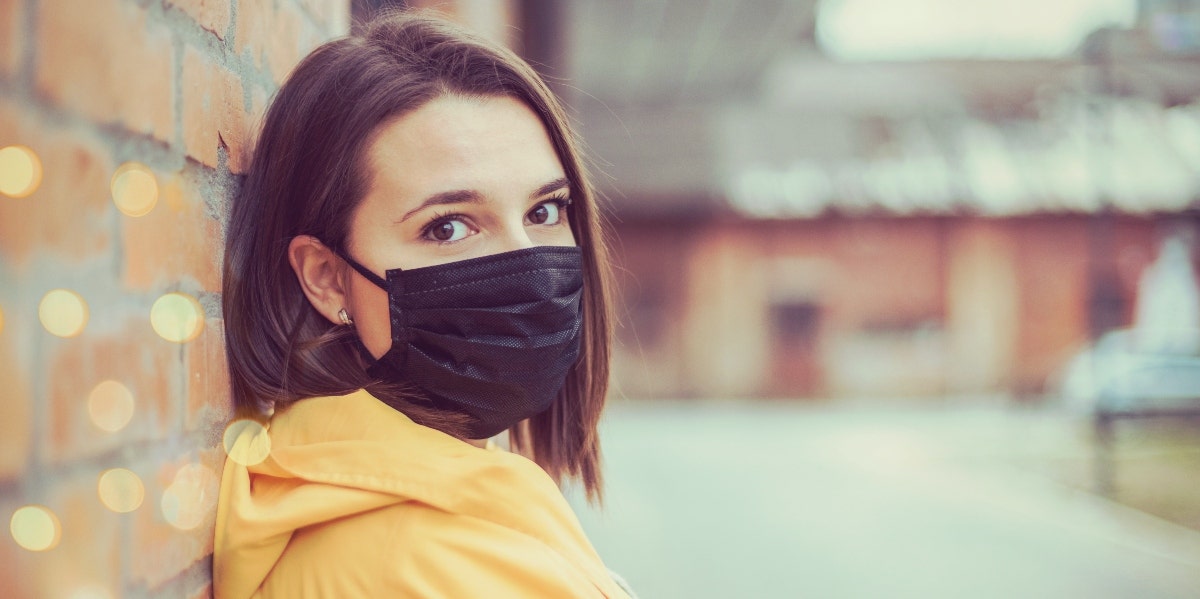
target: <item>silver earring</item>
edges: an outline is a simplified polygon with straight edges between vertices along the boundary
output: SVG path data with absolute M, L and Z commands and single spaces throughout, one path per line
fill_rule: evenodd
M 341 308 L 338 313 L 338 315 L 341 320 L 343 325 L 353 325 L 353 321 L 348 314 L 346 308 Z

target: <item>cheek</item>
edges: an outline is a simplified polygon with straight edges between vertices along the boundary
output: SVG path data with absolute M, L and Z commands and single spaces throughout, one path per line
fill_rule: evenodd
M 559 245 L 572 246 L 578 245 L 579 241 L 573 233 L 571 226 L 561 227 L 563 232 L 562 237 L 562 243 Z
M 566 226 L 562 226 L 539 228 L 535 228 L 531 229 L 531 239 L 536 245 L 549 246 L 572 246 L 577 245 L 577 240 L 571 229 L 570 225 Z
M 352 313 L 356 329 L 362 341 L 368 350 L 375 358 L 379 358 L 389 350 L 392 344 L 389 305 L 387 293 L 368 282 L 356 280 L 351 289 L 349 309 Z

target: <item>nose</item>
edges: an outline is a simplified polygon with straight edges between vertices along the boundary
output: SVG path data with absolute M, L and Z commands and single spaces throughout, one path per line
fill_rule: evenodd
M 524 225 L 523 218 L 520 222 L 506 226 L 499 242 L 499 247 L 496 249 L 497 253 L 517 250 L 531 248 L 539 245 L 530 237 L 528 229 Z

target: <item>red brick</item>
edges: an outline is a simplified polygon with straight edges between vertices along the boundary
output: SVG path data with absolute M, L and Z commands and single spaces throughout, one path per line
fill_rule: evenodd
M 20 359 L 17 340 L 12 325 L 0 330 L 0 381 L 5 381 L 0 386 L 0 479 L 11 479 L 21 475 L 25 471 L 31 447 L 32 427 L 32 400 L 25 360 Z M 8 319 L 14 316 L 9 312 Z
M 166 5 L 175 7 L 186 13 L 202 27 L 207 30 L 214 33 L 218 38 L 223 39 L 231 19 L 231 9 L 229 0 L 166 0 Z
M 186 277 L 195 279 L 205 291 L 220 291 L 219 266 L 222 254 L 219 222 L 205 214 L 198 184 L 178 174 L 160 177 L 160 193 L 158 204 L 145 217 L 122 217 L 121 240 L 125 261 L 122 282 L 127 288 L 142 291 L 153 291 Z
M 243 89 L 241 81 L 234 73 L 189 46 L 184 52 L 182 105 L 184 146 L 188 155 L 211 167 L 216 167 L 218 144 L 223 142 L 229 151 L 231 167 L 236 164 L 238 170 L 244 169 L 243 165 L 247 139 L 248 116 L 243 108 Z
M 188 384 L 188 409 L 186 425 L 187 430 L 208 430 L 215 433 L 222 429 L 233 413 L 229 384 L 229 380 L 224 341 L 223 320 L 209 318 L 201 335 L 187 346 L 189 379 Z
M 31 552 L 18 547 L 6 530 L 0 548 L 0 584 L 6 599 L 10 597 L 71 597 L 84 588 L 104 589 L 113 597 L 120 596 L 119 545 L 119 526 L 121 519 L 130 517 L 108 511 L 99 502 L 96 489 L 99 470 L 52 483 L 47 497 L 14 498 L 4 502 L 0 513 L 6 522 L 15 509 L 25 504 L 41 504 L 52 510 L 61 523 L 61 540 L 55 548 L 40 552 Z
M 18 144 L 30 147 L 38 156 L 42 164 L 43 178 L 40 187 L 29 196 L 19 199 L 0 197 L 0 249 L 11 266 L 21 267 L 35 249 L 81 261 L 108 250 L 110 243 L 109 225 L 104 214 L 111 208 L 109 185 L 113 164 L 108 152 L 91 138 L 61 130 L 51 130 L 42 126 L 38 119 L 23 108 L 0 102 L 0 146 Z
M 147 505 L 138 511 L 133 530 L 133 557 L 129 574 L 135 583 L 154 589 L 195 563 L 212 554 L 216 505 L 215 501 L 224 454 L 217 446 L 196 453 L 183 459 L 162 464 L 153 480 L 145 480 L 147 491 Z M 206 468 L 212 476 L 207 478 L 202 493 L 194 498 L 206 503 L 208 515 L 195 529 L 181 530 L 174 527 L 163 516 L 161 505 L 163 494 L 172 483 L 177 473 L 187 464 L 197 464 Z
M 0 99 L 0 145 L 6 146 L 16 143 L 19 138 L 27 138 L 42 131 L 41 122 L 34 122 L 35 120 L 26 110 L 4 99 Z
M 144 320 L 130 320 L 117 330 L 100 335 L 93 326 L 75 338 L 51 342 L 57 345 L 51 355 L 48 399 L 51 412 L 49 438 L 45 441 L 44 450 L 50 460 L 60 462 L 95 454 L 133 440 L 164 439 L 174 433 L 173 426 L 178 417 L 177 398 L 170 383 L 182 367 L 178 355 L 178 346 L 161 339 L 152 331 L 148 311 Z M 91 423 L 87 406 L 88 396 L 96 384 L 107 379 L 117 380 L 130 389 L 135 400 L 133 417 L 125 428 L 115 433 L 100 430 Z M 70 373 L 70 376 L 54 376 L 55 373 Z
M 1061 368 L 1070 355 L 1087 341 L 1088 333 L 1085 313 L 1076 308 L 1088 303 L 1088 223 L 1083 219 L 1042 217 L 1012 221 L 1009 232 L 1016 240 L 1014 252 L 1019 321 L 1015 349 L 1012 379 L 1020 389 L 1039 389 L 1056 370 Z
M 132 2 L 120 0 L 64 0 L 59 2 L 41 4 L 38 13 L 36 82 L 37 90 L 57 104 L 98 122 L 116 122 L 135 132 L 148 134 L 160 140 L 170 141 L 174 132 L 174 87 L 173 50 L 169 33 L 163 26 L 147 22 L 146 13 Z
M 0 0 L 0 76 L 13 76 L 19 69 L 21 57 L 22 32 L 19 25 L 23 17 L 21 4 L 20 0 Z
M 302 56 L 299 39 L 301 26 L 299 13 L 290 8 L 279 9 L 274 2 L 261 1 L 239 3 L 234 42 L 234 50 L 239 56 L 248 50 L 255 65 L 260 69 L 266 67 L 276 83 L 280 84 Z
M 892 220 L 861 218 L 842 222 L 833 229 L 835 235 L 831 249 L 841 276 L 846 283 L 838 286 L 830 300 L 831 311 L 847 329 L 856 331 L 882 316 L 910 322 L 939 318 L 942 312 L 943 293 L 940 283 L 940 271 L 938 222 L 927 219 L 906 219 L 901 226 Z
M 38 596 L 35 592 L 34 583 L 30 575 L 36 564 L 45 560 L 41 554 L 28 551 L 19 546 L 5 528 L 0 535 L 0 582 L 6 598 L 17 599 L 31 599 Z M 7 523 L 15 511 L 26 503 L 10 496 L 0 500 L 0 522 Z
M 111 512 L 98 499 L 97 482 L 101 471 L 91 473 L 66 480 L 56 492 L 51 506 L 59 506 L 56 512 L 62 524 L 63 531 L 60 546 L 52 552 L 55 562 L 39 578 L 43 597 L 69 596 L 82 587 L 95 587 L 107 589 L 115 595 L 120 588 L 120 566 L 119 555 L 113 549 L 118 543 L 120 521 L 128 516 Z M 147 509 L 144 504 L 139 510 Z
M 246 138 L 244 142 L 243 150 L 235 156 L 231 150 L 229 166 L 230 171 L 235 174 L 244 174 L 249 167 L 250 162 L 267 106 L 267 93 L 260 88 L 254 87 L 251 92 L 251 111 L 246 117 Z
M 1117 220 L 1112 239 L 1112 255 L 1116 258 L 1110 268 L 1116 271 L 1115 276 L 1118 282 L 1125 309 L 1122 320 L 1123 323 L 1132 324 L 1135 318 L 1138 290 L 1144 270 L 1152 265 L 1160 250 L 1163 232 L 1161 220 L 1131 216 L 1126 216 Z

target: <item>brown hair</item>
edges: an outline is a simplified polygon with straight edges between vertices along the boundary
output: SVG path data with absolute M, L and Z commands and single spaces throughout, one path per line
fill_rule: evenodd
M 302 60 L 279 90 L 266 113 L 250 167 L 231 211 L 226 240 L 223 311 L 233 401 L 239 416 L 263 419 L 272 407 L 281 408 L 307 397 L 346 394 L 362 388 L 419 423 L 465 439 L 467 416 L 432 408 L 417 390 L 372 379 L 353 343 L 353 328 L 333 325 L 314 309 L 302 291 L 286 257 L 290 240 L 297 235 L 312 235 L 335 250 L 344 252 L 352 215 L 370 182 L 363 155 L 381 124 L 447 94 L 481 97 L 508 96 L 526 103 L 542 120 L 570 183 L 574 210 L 570 223 L 584 257 L 584 319 L 580 355 L 550 409 L 509 430 L 512 449 L 529 455 L 560 484 L 564 477 L 580 480 L 593 503 L 603 498 L 597 425 L 607 393 L 611 329 L 608 259 L 594 194 L 563 108 L 533 69 L 509 50 L 475 36 L 427 12 L 388 12 L 368 23 L 361 34 L 324 43 Z

